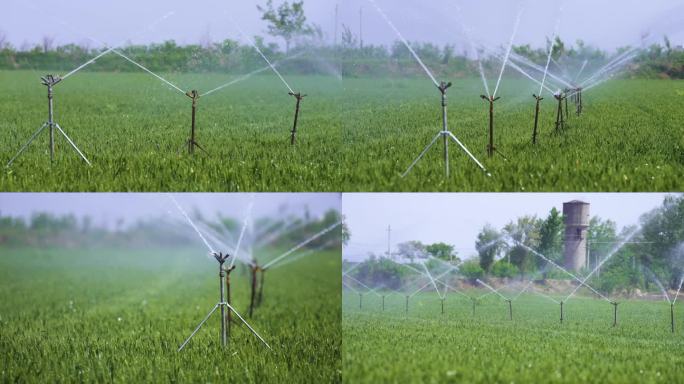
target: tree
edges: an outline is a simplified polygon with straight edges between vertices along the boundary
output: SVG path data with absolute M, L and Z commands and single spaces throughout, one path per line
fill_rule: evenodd
M 501 235 L 497 230 L 487 223 L 477 236 L 476 245 L 476 249 L 478 250 L 480 267 L 487 273 L 489 273 L 496 257 L 502 249 Z
M 407 242 L 397 244 L 397 254 L 401 257 L 407 259 L 412 262 L 417 258 L 426 258 L 426 246 L 419 241 L 409 241 Z
M 353 49 L 358 45 L 358 41 L 348 26 L 344 24 L 342 24 L 343 31 L 342 34 L 342 40 L 341 38 L 342 47 L 346 49 Z
M 484 273 L 483 269 L 480 266 L 477 260 L 471 259 L 472 260 L 467 260 L 462 263 L 459 269 L 460 273 L 467 278 L 471 280 L 471 283 L 474 283 L 475 280 L 483 277 Z
M 537 249 L 539 242 L 539 228 L 542 221 L 535 216 L 525 216 L 518 218 L 516 222 L 511 222 L 504 227 L 504 232 L 517 242 L 508 252 L 509 262 L 517 267 L 522 275 L 536 267 L 535 260 L 536 256 L 530 254 L 529 249 Z
M 541 224 L 539 231 L 540 235 L 538 251 L 542 254 L 558 264 L 562 264 L 562 245 L 564 226 L 562 215 L 555 207 L 553 207 L 546 218 Z M 537 265 L 541 267 L 545 266 L 547 262 L 541 258 L 537 258 Z
M 310 26 L 306 25 L 306 18 L 303 7 L 303 0 L 290 3 L 285 1 L 276 9 L 273 4 L 273 0 L 268 0 L 265 7 L 257 5 L 257 9 L 262 13 L 262 20 L 269 22 L 268 31 L 269 34 L 275 37 L 280 37 L 285 40 L 286 48 L 286 53 L 289 52 L 292 40 L 296 37 L 313 34 L 315 30 Z
M 447 261 L 453 263 L 457 263 L 460 261 L 457 256 L 457 252 L 454 251 L 454 246 L 441 242 L 426 246 L 425 250 L 431 255 L 436 258 Z
M 346 245 L 348 244 L 351 237 L 351 232 L 349 228 L 345 219 L 346 218 L 343 218 L 342 225 L 342 242 L 345 246 Z

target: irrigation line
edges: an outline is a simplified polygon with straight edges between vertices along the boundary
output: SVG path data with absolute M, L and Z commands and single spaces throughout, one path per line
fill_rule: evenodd
M 169 193 L 168 195 L 171 200 L 182 214 L 191 226 L 199 236 L 206 246 L 213 255 L 215 252 L 214 250 L 194 223 L 190 218 L 185 211 L 177 201 L 173 195 L 173 194 Z
M 331 231 L 341 224 L 341 221 L 333 224 L 317 233 L 308 239 L 301 242 L 286 252 L 272 260 L 262 267 L 262 269 L 265 269 L 281 260 L 312 241 L 322 236 Z
M 387 24 L 390 26 L 410 52 L 430 78 L 435 86 L 439 87 L 439 84 L 427 66 L 426 66 L 401 33 L 395 26 L 385 13 L 374 0 L 368 0 L 375 8 Z
M 275 268 L 279 268 L 296 261 L 301 259 L 312 254 L 320 251 L 329 246 L 335 242 L 334 240 L 331 240 L 321 246 L 296 255 L 287 260 L 282 262 L 275 265 Z M 273 269 L 273 267 L 270 268 Z
M 583 86 L 598 76 L 601 75 L 607 71 L 617 63 L 618 63 L 627 57 L 637 53 L 637 48 L 629 49 L 613 58 L 607 63 L 579 84 Z

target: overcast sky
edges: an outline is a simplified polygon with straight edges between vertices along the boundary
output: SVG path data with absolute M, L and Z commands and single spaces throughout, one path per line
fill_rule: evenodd
M 343 251 L 344 258 L 350 260 L 360 260 L 367 257 L 369 251 L 382 255 L 387 249 L 387 226 L 391 225 L 391 243 L 394 250 L 397 243 L 414 240 L 426 243 L 444 242 L 454 245 L 462 258 L 476 254 L 474 249 L 476 237 L 481 228 L 488 223 L 498 228 L 523 215 L 534 215 L 545 218 L 553 206 L 562 212 L 563 202 L 579 199 L 590 203 L 590 215 L 615 221 L 619 228 L 637 223 L 640 216 L 661 204 L 666 194 L 654 193 L 445 193 L 405 193 L 397 194 L 387 193 L 365 194 L 343 194 L 342 209 L 351 233 L 350 243 Z
M 509 40 L 520 3 L 523 10 L 515 44 L 544 45 L 544 37 L 552 34 L 558 21 L 560 36 L 567 41 L 581 40 L 608 49 L 626 45 L 638 45 L 642 34 L 650 32 L 655 40 L 662 41 L 662 33 L 667 33 L 675 45 L 684 44 L 684 2 L 680 0 L 498 0 L 478 1 L 456 0 L 375 0 L 408 40 L 455 44 L 459 51 L 468 46 L 461 28 L 462 21 L 475 38 L 499 45 L 505 44 Z M 35 45 L 45 36 L 54 37 L 59 44 L 70 42 L 94 44 L 87 36 L 112 45 L 123 41 L 146 42 L 173 39 L 181 43 L 197 43 L 209 36 L 214 41 L 240 36 L 230 21 L 234 20 L 250 35 L 265 34 L 266 28 L 256 8 L 256 4 L 264 4 L 266 0 L 252 0 L 227 2 L 218 0 L 190 1 L 186 0 L 148 1 L 131 0 L 103 1 L 73 0 L 4 0 L 0 18 L 0 29 L 15 46 Z M 361 33 L 366 43 L 385 44 L 398 38 L 380 16 L 369 0 L 305 0 L 305 8 L 309 21 L 320 26 L 329 40 L 333 40 L 335 28 L 335 10 L 337 6 L 338 36 L 344 23 L 358 37 Z M 156 27 L 141 34 L 150 24 L 170 11 L 176 11 L 173 16 L 159 23 Z M 277 5 L 283 0 L 273 0 Z
M 130 225 L 139 219 L 169 215 L 175 218 L 181 218 L 177 209 L 167 194 L 153 193 L 20 193 L 0 193 L 0 214 L 7 216 L 29 217 L 36 212 L 48 212 L 56 214 L 73 214 L 78 217 L 91 216 L 96 224 L 111 226 L 120 218 Z M 303 216 L 306 206 L 313 217 L 318 217 L 330 209 L 341 210 L 340 194 L 334 193 L 259 193 L 255 194 L 245 193 L 179 193 L 173 195 L 186 212 L 192 212 L 195 208 L 200 211 L 205 218 L 215 218 L 217 214 L 238 219 L 243 216 L 250 201 L 254 202 L 252 213 L 255 218 L 289 212 Z

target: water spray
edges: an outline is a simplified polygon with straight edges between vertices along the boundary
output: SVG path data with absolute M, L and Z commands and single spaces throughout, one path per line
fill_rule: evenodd
M 483 100 L 489 103 L 489 143 L 487 147 L 487 152 L 490 159 L 494 154 L 495 152 L 500 154 L 494 145 L 494 102 L 500 99 L 499 97 L 480 95 Z M 502 157 L 506 158 L 503 154 Z
M 47 127 L 49 130 L 49 146 L 51 163 L 54 163 L 55 152 L 54 139 L 55 133 L 55 129 L 61 133 L 77 154 L 90 166 L 91 164 L 85 156 L 64 131 L 54 120 L 53 97 L 54 97 L 53 87 L 63 80 L 58 76 L 49 74 L 41 78 L 41 83 L 47 87 L 48 109 L 48 120 L 41 126 L 9 161 L 6 166 L 9 167 Z
M 246 325 L 253 335 L 259 339 L 267 348 L 272 349 L 261 336 L 251 327 L 225 298 L 224 283 L 224 279 L 235 267 L 231 265 L 230 267 L 226 268 L 224 266 L 225 261 L 230 258 L 230 254 L 224 254 L 220 252 L 214 252 L 213 255 L 216 260 L 219 264 L 219 276 L 220 300 L 205 317 L 186 340 L 181 344 L 177 351 L 180 352 L 189 342 L 211 316 L 219 307 L 221 314 L 221 332 L 220 334 L 221 346 L 225 348 L 228 342 L 227 335 L 228 330 L 226 312 L 230 313 L 231 311 Z M 229 285 L 229 279 L 225 280 Z

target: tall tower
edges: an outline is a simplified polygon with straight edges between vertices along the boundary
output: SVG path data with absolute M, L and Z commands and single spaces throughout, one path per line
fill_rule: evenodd
M 563 203 L 563 212 L 565 228 L 564 239 L 564 257 L 565 267 L 570 270 L 577 271 L 586 266 L 587 248 L 587 230 L 589 226 L 590 210 L 590 204 L 579 200 L 572 201 Z

